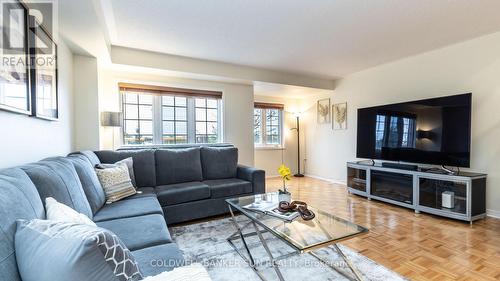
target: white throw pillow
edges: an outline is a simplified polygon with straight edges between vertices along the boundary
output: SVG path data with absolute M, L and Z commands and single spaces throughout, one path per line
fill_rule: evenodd
M 87 225 L 96 226 L 97 225 L 84 214 L 79 213 L 65 204 L 60 203 L 50 196 L 45 199 L 46 216 L 47 220 L 50 220 L 60 222 L 72 223 L 83 224 Z
M 192 265 L 181 267 L 176 268 L 173 270 L 168 272 L 164 272 L 159 274 L 155 276 L 151 276 L 142 280 L 145 281 L 212 281 L 207 272 L 205 268 L 200 264 L 190 264 Z

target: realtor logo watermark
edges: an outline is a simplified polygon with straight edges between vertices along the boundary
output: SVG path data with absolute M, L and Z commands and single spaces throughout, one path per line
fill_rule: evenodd
M 32 68 L 43 69 L 43 68 L 54 69 L 56 66 L 56 52 L 55 43 L 57 39 L 57 0 L 23 0 L 22 2 L 15 0 L 0 0 L 0 9 L 2 36 L 0 43 L 0 64 L 3 69 L 16 69 L 28 66 Z

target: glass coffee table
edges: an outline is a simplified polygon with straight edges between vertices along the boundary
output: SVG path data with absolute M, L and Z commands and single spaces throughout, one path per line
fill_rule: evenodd
M 335 270 L 347 278 L 353 280 L 362 280 L 362 276 L 350 261 L 339 248 L 336 243 L 364 233 L 368 232 L 368 229 L 344 219 L 332 215 L 313 207 L 308 206 L 316 215 L 314 219 L 307 221 L 303 220 L 300 216 L 289 222 L 266 214 L 262 212 L 250 210 L 243 207 L 253 204 L 263 204 L 270 205 L 274 204 L 277 208 L 279 201 L 290 201 L 290 195 L 275 193 L 261 194 L 229 199 L 226 200 L 230 211 L 232 221 L 237 231 L 226 239 L 234 249 L 262 280 L 266 280 L 263 275 L 257 268 L 257 264 L 248 246 L 246 239 L 251 236 L 257 236 L 269 257 L 269 261 L 279 279 L 283 281 L 285 280 L 280 270 L 277 262 L 297 254 L 308 253 L 326 265 Z M 312 251 L 332 245 L 334 249 L 344 261 L 352 272 L 353 276 L 346 274 L 337 267 L 326 261 Z M 269 232 L 292 248 L 293 251 L 288 254 L 277 257 L 273 256 L 267 243 L 263 236 L 264 232 Z M 238 223 L 234 213 L 236 210 L 251 220 L 243 225 Z M 240 239 L 245 249 L 239 249 L 233 242 Z M 251 232 L 243 232 L 248 227 L 252 228 Z

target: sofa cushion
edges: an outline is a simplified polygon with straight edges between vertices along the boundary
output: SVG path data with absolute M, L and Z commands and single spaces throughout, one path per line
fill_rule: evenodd
M 143 276 L 154 276 L 162 272 L 167 271 L 171 271 L 173 268 L 185 265 L 182 253 L 178 247 L 175 243 L 169 243 L 146 248 L 138 250 L 132 252 L 138 264 L 140 269 Z
M 187 149 L 160 149 L 155 152 L 156 164 L 157 185 L 164 185 L 187 182 L 198 181 L 202 181 L 202 171 L 200 153 L 200 148 L 191 148 Z
M 157 198 L 155 190 L 153 187 L 144 187 L 140 188 L 136 188 L 137 192 L 136 194 L 123 199 L 124 200 L 139 198 L 146 197 L 150 197 Z
M 238 155 L 238 149 L 234 147 L 219 148 L 215 147 L 201 147 L 201 160 L 203 172 L 203 178 L 206 180 L 222 179 L 231 178 L 235 178 L 237 173 Z
M 252 183 L 241 179 L 231 178 L 232 179 L 209 180 L 202 182 L 209 186 L 212 198 L 220 198 L 233 196 L 243 194 L 252 193 Z
M 21 219 L 31 220 L 32 219 L 45 219 L 45 211 L 41 200 L 37 190 L 26 173 L 19 168 L 8 169 L 0 170 L 0 274 L 0 280 L 19 281 L 21 280 L 18 272 L 15 254 L 14 238 L 16 229 L 16 220 Z
M 92 151 L 88 150 L 84 150 L 84 151 L 73 152 L 68 155 L 69 156 L 78 156 L 76 155 L 82 156 L 88 160 L 91 164 L 93 167 L 101 163 L 99 159 L 96 154 Z
M 128 280 L 142 280 L 142 275 L 133 255 L 116 235 L 108 230 L 93 226 L 34 219 L 30 221 L 22 220 L 18 221 L 15 239 L 15 245 L 20 275 L 24 281 L 77 280 L 107 280 L 111 281 Z
M 102 163 L 113 164 L 119 161 L 127 158 L 132 157 L 133 159 L 134 174 L 137 187 L 147 187 L 156 186 L 155 159 L 155 154 L 154 150 L 147 150 L 129 151 L 96 151 L 95 153 L 98 157 Z
M 113 220 L 99 222 L 95 223 L 100 227 L 110 230 L 118 236 L 130 250 L 135 250 L 172 242 L 172 240 L 169 233 L 163 216 L 158 214 L 152 214 L 143 216 L 117 219 Z
M 162 209 L 156 197 L 143 197 L 127 200 L 123 200 L 109 204 L 104 205 L 94 216 L 93 221 L 103 221 L 117 219 L 122 218 L 133 217 L 151 214 L 163 214 Z
M 26 165 L 21 167 L 28 175 L 37 188 L 41 198 L 44 202 L 46 197 L 52 197 L 58 201 L 87 216 L 91 219 L 94 217 L 90 206 L 77 173 L 71 161 L 63 157 L 54 157 L 35 163 Z
M 104 191 L 94 170 L 93 166 L 90 162 L 87 157 L 81 154 L 74 154 L 66 158 L 73 163 L 80 180 L 83 189 L 88 200 L 93 213 L 94 214 L 104 205 L 106 200 Z
M 206 199 L 210 198 L 210 191 L 209 187 L 201 182 L 187 182 L 189 183 L 184 183 L 165 185 L 156 187 L 156 192 L 161 206 L 173 205 L 181 203 Z

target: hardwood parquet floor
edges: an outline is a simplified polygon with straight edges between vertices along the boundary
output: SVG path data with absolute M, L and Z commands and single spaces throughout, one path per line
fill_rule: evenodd
M 416 214 L 411 210 L 349 194 L 346 189 L 345 185 L 331 183 L 316 179 L 306 177 L 292 179 L 289 184 L 290 190 L 294 198 L 305 201 L 310 205 L 317 207 L 341 217 L 349 219 L 370 229 L 369 233 L 341 243 L 412 280 L 500 280 L 500 219 L 488 218 L 476 221 L 471 225 L 466 222 L 442 218 L 426 214 Z M 270 178 L 266 180 L 267 192 L 278 190 L 282 184 L 279 178 Z

